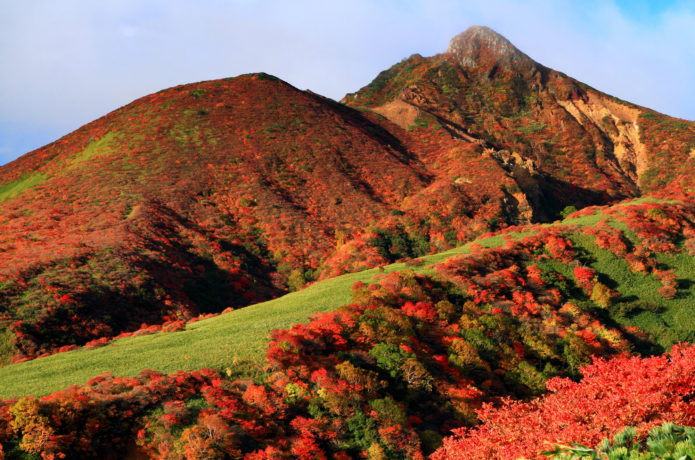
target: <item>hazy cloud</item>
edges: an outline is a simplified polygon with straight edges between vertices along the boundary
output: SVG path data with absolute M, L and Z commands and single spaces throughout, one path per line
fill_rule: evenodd
M 472 24 L 483 24 L 495 29 L 536 60 L 616 96 L 679 117 L 695 120 L 695 1 L 564 0 L 549 1 L 476 0 L 347 0 L 343 1 L 159 0 L 25 0 L 0 2 L 0 163 L 41 145 L 143 95 L 181 83 L 225 77 L 255 71 L 269 72 L 294 84 L 337 99 L 369 82 L 377 73 L 412 53 L 431 55 L 445 50 L 449 39 Z

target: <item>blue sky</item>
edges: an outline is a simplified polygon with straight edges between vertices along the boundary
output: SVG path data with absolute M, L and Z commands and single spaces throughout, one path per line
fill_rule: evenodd
M 302 89 L 309 89 L 336 99 L 365 85 L 379 72 L 412 53 L 432 55 L 445 50 L 449 39 L 474 24 L 492 27 L 537 61 L 566 73 L 598 89 L 667 114 L 693 120 L 695 110 L 695 0 L 293 0 L 60 0 L 0 0 L 0 165 L 49 142 L 141 96 L 177 84 L 225 77 L 256 71 L 272 73 Z

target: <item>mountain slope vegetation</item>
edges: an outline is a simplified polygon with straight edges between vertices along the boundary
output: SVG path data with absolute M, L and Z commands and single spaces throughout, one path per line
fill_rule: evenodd
M 474 26 L 453 39 L 445 53 L 430 57 L 413 55 L 378 75 L 375 80 L 339 103 L 261 73 L 178 86 L 142 98 L 0 168 L 0 399 L 0 458 L 249 458 L 544 458 L 543 449 L 558 457 L 657 446 L 646 441 L 649 430 L 676 453 L 689 446 L 678 444 L 694 423 L 693 306 L 695 299 L 695 125 L 614 98 L 534 61 L 493 30 Z
M 544 393 L 547 378 L 577 377 L 592 355 L 608 357 L 628 351 L 651 354 L 691 337 L 692 257 L 688 255 L 695 226 L 693 205 L 675 201 L 639 200 L 605 208 L 591 208 L 570 216 L 561 223 L 513 228 L 451 252 L 327 280 L 288 296 L 191 324 L 183 332 L 165 332 L 123 339 L 97 349 L 68 352 L 0 369 L 6 396 L 24 394 L 35 387 L 40 395 L 108 369 L 121 377 L 104 376 L 41 401 L 23 398 L 6 406 L 16 421 L 20 408 L 53 415 L 42 426 L 56 434 L 55 440 L 36 451 L 91 455 L 103 454 L 93 442 L 82 448 L 72 432 L 82 426 L 60 409 L 79 401 L 100 401 L 108 394 L 109 404 L 127 404 L 132 408 L 120 441 L 107 440 L 116 429 L 104 420 L 89 433 L 119 452 L 136 443 L 150 456 L 166 458 L 165 452 L 185 452 L 194 433 L 216 424 L 222 438 L 208 439 L 211 454 L 278 452 L 291 456 L 384 451 L 385 456 L 417 458 L 436 449 L 452 429 L 475 426 L 479 405 L 503 396 L 522 400 Z M 275 420 L 264 430 L 252 429 L 240 420 L 263 421 L 265 416 Z M 82 402 L 73 409 L 82 417 L 104 417 Z M 308 323 L 270 333 L 273 329 L 293 324 L 323 310 Z M 144 368 L 173 373 L 167 378 L 150 370 L 136 376 Z M 673 413 L 658 420 L 685 422 Z M 234 400 L 234 412 L 218 412 Z M 215 369 L 200 374 L 193 370 L 208 366 Z M 612 433 L 597 431 L 599 439 Z M 202 392 L 205 402 L 195 402 Z M 692 378 L 690 369 L 681 377 Z
M 466 254 L 478 247 L 499 247 L 509 240 L 515 240 L 555 229 L 558 224 L 548 226 L 529 226 L 479 239 L 473 243 L 441 253 L 417 259 L 417 265 L 403 262 L 321 281 L 302 290 L 276 299 L 189 324 L 183 332 L 156 332 L 143 330 L 134 337 L 119 339 L 101 348 L 85 348 L 31 361 L 0 368 L 0 396 L 13 397 L 29 394 L 41 395 L 83 382 L 92 376 L 105 372 L 112 372 L 118 375 L 133 375 L 143 369 L 171 372 L 181 369 L 191 370 L 209 367 L 221 370 L 238 366 L 241 372 L 256 372 L 262 366 L 270 332 L 307 320 L 312 314 L 331 311 L 350 302 L 350 288 L 356 282 L 371 283 L 376 275 L 406 270 L 432 275 L 435 265 L 455 255 Z M 690 313 L 695 283 L 692 257 L 693 247 L 693 210 L 679 203 L 637 200 L 611 208 L 589 209 L 562 222 L 574 252 L 582 256 L 559 262 L 545 262 L 544 268 L 571 282 L 575 277 L 575 265 L 587 268 L 585 277 L 574 283 L 595 283 L 593 277 L 599 277 L 614 291 L 611 295 L 610 317 L 627 327 L 638 327 L 649 335 L 658 350 L 680 341 L 692 341 L 694 329 Z M 625 222 L 631 222 L 633 228 L 655 225 L 657 221 L 637 222 L 626 218 L 644 207 L 669 213 L 680 212 L 679 219 L 688 225 L 678 230 L 671 229 L 667 220 L 663 222 L 672 234 L 655 234 L 676 243 L 668 252 L 648 252 L 637 259 L 634 255 L 643 250 L 644 244 Z M 676 274 L 676 292 L 662 295 L 662 271 Z M 589 292 L 567 291 L 581 305 L 592 305 L 593 286 Z M 660 211 L 653 211 L 651 215 L 660 216 Z
M 396 130 L 403 140 L 359 112 L 312 94 L 302 92 L 270 76 L 260 74 L 175 88 L 143 98 L 38 151 L 31 153 L 0 169 L 4 202 L 0 211 L 1 249 L 0 295 L 5 326 L 28 339 L 15 343 L 17 357 L 33 357 L 56 349 L 171 319 L 181 319 L 264 300 L 319 276 L 366 268 L 407 255 L 420 255 L 481 233 L 504 220 L 503 193 L 490 181 L 479 191 L 491 190 L 481 197 L 475 186 L 440 185 L 434 173 L 414 153 L 438 147 Z M 361 235 L 367 247 L 355 260 L 343 260 L 355 252 L 355 244 L 345 246 L 329 268 L 321 266 L 337 247 L 343 247 L 353 235 Z M 405 237 L 406 248 L 385 249 L 392 239 Z M 455 151 L 457 156 L 476 155 L 468 146 Z M 407 235 L 419 233 L 417 241 Z
M 570 204 L 598 204 L 617 197 L 627 197 L 660 190 L 676 180 L 688 182 L 693 159 L 692 150 L 695 140 L 695 128 L 692 122 L 672 118 L 612 97 L 534 61 L 501 36 L 486 27 L 473 27 L 452 39 L 447 52 L 429 58 L 413 55 L 380 74 L 374 81 L 357 92 L 346 96 L 342 101 L 354 107 L 367 107 L 401 125 L 415 129 L 422 124 L 435 123 L 443 127 L 453 136 L 481 144 L 516 180 L 517 189 L 523 192 L 531 203 L 535 217 L 542 219 Z
M 455 247 L 489 230 L 555 218 L 564 207 L 606 203 L 668 186 L 673 194 L 687 192 L 695 133 L 693 123 L 672 119 L 608 96 L 536 63 L 490 29 L 475 27 L 453 39 L 446 53 L 429 58 L 412 57 L 381 74 L 374 82 L 345 100 L 358 111 L 261 73 L 170 88 L 135 101 L 57 141 L 0 168 L 0 300 L 4 361 L 31 358 L 153 324 L 180 320 L 268 299 L 312 281 Z

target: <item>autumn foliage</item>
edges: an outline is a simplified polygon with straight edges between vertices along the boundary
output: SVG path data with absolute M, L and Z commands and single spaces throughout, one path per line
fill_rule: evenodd
M 557 218 L 564 207 L 606 204 L 660 189 L 661 196 L 686 200 L 692 193 L 692 122 L 673 119 L 615 99 L 537 63 L 508 43 L 501 55 L 497 44 L 507 40 L 488 29 L 476 27 L 455 38 L 447 52 L 428 58 L 414 55 L 389 69 L 340 104 L 262 73 L 172 87 L 139 99 L 0 169 L 0 334 L 11 332 L 0 362 L 29 359 L 139 330 L 142 326 L 182 320 L 262 301 L 316 280 L 448 249 L 490 231 Z M 651 252 L 675 251 L 674 231 L 683 225 L 682 212 L 650 204 L 615 211 L 635 224 L 630 227 L 645 244 L 633 248 L 609 226 L 595 228 L 596 243 L 627 259 L 636 271 L 650 272 L 655 265 Z M 549 235 L 548 250 L 566 262 L 573 258 L 571 242 Z M 662 287 L 664 299 L 677 298 L 678 286 L 671 281 Z
M 677 261 L 695 255 L 694 125 L 613 98 L 532 60 L 489 29 L 475 27 L 455 38 L 447 52 L 428 58 L 414 54 L 381 74 L 371 83 L 338 103 L 261 73 L 174 87 L 148 95 L 0 168 L 0 366 L 73 350 L 103 348 L 115 338 L 184 331 L 191 322 L 300 289 L 313 281 L 396 262 L 415 268 L 425 263 L 419 258 L 485 236 L 498 243 L 439 261 L 425 271 L 382 272 L 368 283 L 355 283 L 351 304 L 271 334 L 264 365 L 249 376 L 239 369 L 180 371 L 169 375 L 147 370 L 131 378 L 106 374 L 46 397 L 0 401 L 0 458 L 282 459 L 350 459 L 541 458 L 541 451 L 576 442 L 590 446 L 632 425 L 640 437 L 660 423 L 694 424 L 695 348 L 681 343 L 664 355 L 645 358 L 630 353 L 658 350 L 693 334 L 661 311 L 681 304 L 692 289 Z M 634 280 L 657 285 L 658 303 L 637 298 Z M 639 330 L 653 320 L 660 338 Z M 535 226 L 567 214 L 567 221 Z M 602 208 L 650 192 L 651 196 Z
M 503 204 L 504 193 L 498 185 L 512 186 L 514 182 L 492 158 L 481 157 L 481 145 L 461 145 L 444 131 L 422 136 L 311 93 L 301 91 L 265 73 L 175 87 L 142 98 L 0 169 L 0 186 L 39 182 L 21 193 L 0 200 L 0 330 L 12 330 L 14 360 L 24 360 L 139 329 L 141 325 L 177 321 L 262 301 L 314 280 L 448 248 L 514 221 Z M 476 178 L 461 184 L 454 181 L 465 171 Z
M 563 259 L 570 249 L 560 231 L 550 239 L 543 235 L 449 259 L 437 269 L 450 281 L 437 280 L 408 271 L 383 275 L 373 284 L 355 284 L 352 304 L 313 318 L 311 322 L 273 333 L 268 351 L 266 373 L 260 380 L 230 380 L 213 371 L 164 375 L 148 372 L 132 378 L 98 377 L 85 386 L 60 392 L 43 399 L 25 398 L 8 403 L 3 445 L 7 450 L 39 453 L 45 456 L 91 456 L 123 451 L 134 443 L 151 458 L 218 458 L 243 455 L 249 458 L 346 456 L 375 456 L 419 458 L 435 450 L 450 430 L 477 425 L 482 404 L 502 396 L 524 398 L 544 393 L 546 379 L 559 375 L 577 375 L 579 366 L 589 362 L 591 353 L 607 356 L 630 350 L 630 338 L 567 301 L 562 292 L 545 281 L 549 274 L 539 267 L 551 254 Z
M 639 436 L 644 437 L 651 428 L 667 421 L 688 426 L 695 424 L 695 405 L 692 400 L 695 389 L 695 347 L 675 346 L 668 355 L 649 358 L 624 356 L 610 360 L 598 359 L 592 364 L 582 369 L 583 380 L 576 382 L 561 377 L 548 381 L 549 394 L 531 402 L 506 401 L 498 406 L 487 404 L 478 414 L 483 424 L 476 428 L 459 430 L 455 436 L 445 439 L 443 447 L 434 454 L 433 459 L 488 459 L 547 458 L 540 453 L 553 448 L 556 444 L 569 445 L 574 442 L 593 447 L 606 437 L 611 437 L 627 426 L 636 427 Z

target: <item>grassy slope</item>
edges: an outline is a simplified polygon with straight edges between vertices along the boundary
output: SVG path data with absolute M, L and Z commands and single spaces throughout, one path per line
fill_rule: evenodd
M 167 372 L 183 369 L 191 370 L 206 367 L 224 368 L 238 366 L 246 367 L 244 362 L 260 362 L 264 357 L 268 337 L 272 330 L 307 320 L 313 313 L 330 311 L 350 301 L 352 284 L 358 280 L 367 281 L 382 270 L 372 269 L 357 273 L 348 274 L 317 283 L 303 290 L 276 299 L 188 325 L 186 332 L 160 333 L 144 336 L 120 339 L 102 348 L 91 350 L 83 349 L 0 368 L 0 397 L 14 397 L 27 394 L 44 395 L 75 384 L 81 384 L 96 375 L 107 372 L 123 376 L 132 375 L 146 368 Z M 468 252 L 469 246 L 464 246 L 449 251 L 423 258 L 430 264 L 438 262 L 451 255 Z M 495 246 L 502 242 L 502 237 L 492 237 L 478 242 L 487 246 Z M 403 263 L 385 266 L 384 273 L 406 268 Z
M 18 195 L 24 191 L 37 185 L 40 184 L 46 180 L 46 176 L 41 173 L 35 173 L 31 174 L 25 174 L 18 180 L 2 184 L 0 184 L 0 203 Z
M 255 364 L 263 361 L 269 334 L 276 328 L 285 328 L 308 319 L 314 313 L 330 311 L 350 301 L 352 284 L 357 281 L 369 282 L 376 274 L 405 269 L 405 264 L 399 263 L 379 269 L 373 269 L 332 278 L 280 298 L 188 325 L 186 332 L 160 333 L 144 336 L 121 339 L 99 349 L 74 351 L 0 368 L 0 397 L 14 397 L 27 394 L 44 395 L 75 384 L 81 384 L 96 375 L 107 372 L 122 376 L 131 375 L 148 368 L 164 372 L 171 372 L 181 369 L 189 370 L 210 367 L 229 370 L 235 373 L 248 374 Z M 599 248 L 585 235 L 575 235 L 575 242 L 582 245 L 594 261 L 592 265 L 600 272 L 612 274 L 609 281 L 626 296 L 635 296 L 666 306 L 663 314 L 644 313 L 623 321 L 663 336 L 663 345 L 669 345 L 677 334 L 695 330 L 695 320 L 689 314 L 691 299 L 695 298 L 695 269 L 692 258 L 685 255 L 662 256 L 662 261 L 675 268 L 684 286 L 678 298 L 667 302 L 660 298 L 656 290 L 659 286 L 658 281 L 652 277 L 632 274 L 624 261 L 616 259 L 612 254 Z M 470 244 L 424 258 L 425 264 L 415 269 L 420 272 L 431 272 L 432 265 L 452 255 L 470 252 Z M 565 220 L 564 224 L 592 225 L 604 218 L 600 214 Z M 500 245 L 504 240 L 502 235 L 475 241 L 483 246 L 492 247 Z M 511 234 L 518 237 L 525 234 Z

